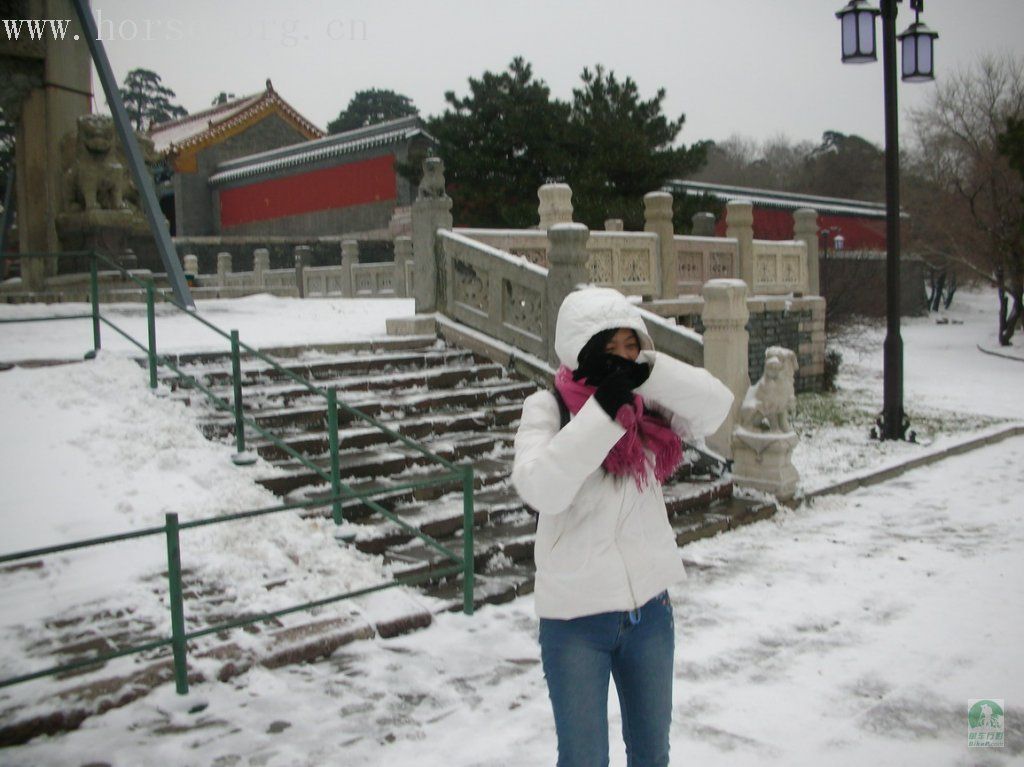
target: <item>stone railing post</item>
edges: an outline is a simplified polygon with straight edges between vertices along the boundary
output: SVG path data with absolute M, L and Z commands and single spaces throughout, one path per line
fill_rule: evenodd
M 233 270 L 232 257 L 229 252 L 219 252 L 217 255 L 217 278 L 218 286 L 222 288 L 227 286 L 227 274 Z
M 716 220 L 714 214 L 707 212 L 698 212 L 692 218 L 692 236 L 710 237 L 714 236 Z
M 349 239 L 341 242 L 341 256 L 342 275 L 341 280 L 342 296 L 349 299 L 355 295 L 355 287 L 353 277 L 353 266 L 358 263 L 358 258 L 359 246 L 358 241 Z
M 396 297 L 406 298 L 413 295 L 412 286 L 407 284 L 407 277 L 409 273 L 407 263 L 413 261 L 413 242 L 411 237 L 405 236 L 397 236 L 394 241 L 394 281 Z
M 753 242 L 753 208 L 751 202 L 744 200 L 735 200 L 727 203 L 727 224 L 726 237 L 737 239 L 739 244 L 739 261 L 737 275 L 748 285 L 748 290 L 752 291 L 754 283 Z
M 557 368 L 559 363 L 554 350 L 554 339 L 557 315 L 562 302 L 566 296 L 580 285 L 588 282 L 587 262 L 589 257 L 587 250 L 587 243 L 590 235 L 587 227 L 582 224 L 564 223 L 555 225 L 548 229 L 549 251 L 549 268 L 546 285 L 547 339 L 548 358 L 551 365 Z
M 413 251 L 415 264 L 413 285 L 416 313 L 433 312 L 443 307 L 445 300 L 444 295 L 438 295 L 439 282 L 443 285 L 443 264 L 438 264 L 437 243 L 437 230 L 452 228 L 453 220 L 451 213 L 452 201 L 445 191 L 444 168 L 442 160 L 437 157 L 425 158 L 423 165 L 424 173 L 418 189 L 417 198 L 412 206 Z
M 295 247 L 294 251 L 294 256 L 296 283 L 299 298 L 304 298 L 305 294 L 304 269 L 306 265 L 311 264 L 312 248 L 306 245 L 300 245 Z
M 820 285 L 818 251 L 819 246 L 818 239 L 817 213 L 814 209 L 806 208 L 801 208 L 794 212 L 794 239 L 802 241 L 807 245 L 807 285 L 805 286 L 807 295 L 820 295 Z
M 546 230 L 557 224 L 572 223 L 573 219 L 572 196 L 572 190 L 568 184 L 560 183 L 543 184 L 538 190 L 540 230 Z
M 706 441 L 713 449 L 728 458 L 732 457 L 731 436 L 740 406 L 749 387 L 748 347 L 749 338 L 746 326 L 749 316 L 747 304 L 747 284 L 740 280 L 732 279 L 713 279 L 703 285 L 704 306 L 702 313 L 702 321 L 704 325 L 704 368 L 729 387 L 735 398 L 730 414 L 723 425 Z
M 199 268 L 198 257 L 194 254 L 186 254 L 183 259 L 183 270 L 187 279 L 189 275 L 194 279 L 199 275 Z
M 607 219 L 604 223 L 604 227 L 605 231 L 611 231 L 620 232 L 624 231 L 624 223 L 622 219 Z
M 645 219 L 644 231 L 657 233 L 659 241 L 658 271 L 654 281 L 659 287 L 659 298 L 673 298 L 678 295 L 677 282 L 677 264 L 674 245 L 673 210 L 673 198 L 670 193 L 658 191 L 649 193 L 644 196 Z
M 258 290 L 262 290 L 265 286 L 265 273 L 269 268 L 269 250 L 265 248 L 259 248 L 254 251 L 253 260 L 253 281 L 254 287 Z

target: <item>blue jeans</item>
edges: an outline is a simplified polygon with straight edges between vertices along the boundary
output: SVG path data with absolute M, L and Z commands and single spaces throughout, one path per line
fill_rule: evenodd
M 629 767 L 661 767 L 669 762 L 669 730 L 671 721 L 674 644 L 673 612 L 667 592 L 663 592 L 635 611 L 602 613 L 569 620 L 541 619 L 539 636 L 543 668 L 554 713 L 558 744 L 558 767 L 605 767 L 609 761 L 607 701 L 610 676 L 614 680 L 621 708 L 623 734 Z

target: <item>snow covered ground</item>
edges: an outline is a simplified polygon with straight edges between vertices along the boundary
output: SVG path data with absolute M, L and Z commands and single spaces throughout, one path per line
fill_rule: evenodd
M 756 525 L 686 547 L 690 579 L 673 590 L 678 637 L 672 759 L 674 764 L 996 765 L 1024 763 L 1024 730 L 1017 712 L 1024 697 L 1024 619 L 1019 608 L 1024 600 L 1024 438 L 1016 438 L 849 495 L 823 498 Z M 351 644 L 323 663 L 275 670 L 255 669 L 229 683 L 203 684 L 194 690 L 211 704 L 198 715 L 182 714 L 169 685 L 133 705 L 88 720 L 79 731 L 0 752 L 0 763 L 15 765 L 465 765 L 533 765 L 554 763 L 554 732 L 540 668 L 532 599 L 482 610 L 475 616 L 441 615 L 431 629 L 404 637 Z M 263 503 L 262 491 L 229 461 L 230 450 L 202 439 L 171 402 L 151 397 L 142 370 L 124 360 L 110 333 L 97 363 L 0 373 L 1 503 L 5 550 L 162 522 L 163 511 L 245 507 Z M 869 325 L 847 340 L 838 396 L 802 398 L 797 422 L 806 435 L 796 459 L 809 489 L 862 469 L 898 461 L 1023 416 L 1020 400 L 1024 363 L 982 354 L 976 345 L 993 345 L 995 301 L 990 293 L 959 293 L 944 326 L 924 317 L 905 324 L 907 410 L 931 446 L 870 443 L 864 436 L 881 402 L 881 328 Z M 383 318 L 411 312 L 409 302 L 292 301 L 260 297 L 199 308 L 223 328 L 238 327 L 249 344 L 265 345 L 383 335 Z M 300 593 L 337 585 L 333 573 L 356 581 L 376 575 L 374 563 L 333 547 L 326 528 L 311 535 L 278 523 L 226 539 L 200 540 L 200 563 L 230 577 L 255 562 L 286 571 Z M 29 357 L 72 358 L 89 346 L 88 322 L 6 326 L 0 345 L 0 362 Z M 1005 749 L 967 749 L 967 700 L 1003 698 L 1007 708 Z M 126 577 L 142 556 L 110 566 L 94 562 L 81 572 L 123 583 L 123 599 L 134 598 Z M 161 317 L 157 339 L 164 351 L 193 349 L 200 339 L 180 336 Z M 76 603 L 65 576 L 48 582 L 48 599 Z M 27 607 L 17 592 L 0 597 L 5 623 L 10 604 Z M 626 763 L 614 733 L 612 764 Z M 15 662 L 5 651 L 0 674 L 12 673 Z M 0 317 L 36 309 L 0 307 Z M 56 415 L 39 412 L 44 401 L 58 405 Z M 613 731 L 619 721 L 612 695 Z

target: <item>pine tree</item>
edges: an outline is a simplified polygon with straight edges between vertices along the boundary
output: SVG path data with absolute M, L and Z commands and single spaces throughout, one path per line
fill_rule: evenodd
M 649 100 L 641 100 L 636 84 L 629 78 L 621 81 L 601 67 L 582 71 L 583 86 L 575 91 L 572 104 L 552 98 L 547 84 L 534 78 L 531 65 L 517 57 L 502 74 L 487 72 L 479 79 L 469 78 L 470 94 L 460 99 L 450 92 L 446 93 L 447 111 L 429 122 L 430 132 L 438 139 L 459 224 L 524 228 L 537 225 L 537 187 L 548 182 L 567 182 L 573 189 L 574 220 L 601 229 L 606 218 L 622 218 L 629 229 L 643 229 L 643 195 L 661 188 L 670 179 L 689 176 L 705 162 L 706 143 L 701 141 L 689 148 L 673 145 L 685 121 L 682 115 L 671 121 L 662 114 L 663 89 Z M 689 200 L 676 200 L 676 227 L 689 227 L 689 217 L 698 210 Z
M 585 68 L 582 73 L 582 87 L 574 90 L 571 117 L 572 164 L 568 179 L 573 191 L 574 218 L 593 228 L 601 228 L 607 218 L 622 218 L 628 231 L 643 229 L 643 195 L 659 189 L 669 180 L 687 177 L 699 169 L 706 160 L 707 142 L 699 142 L 690 148 L 673 145 L 685 122 L 685 115 L 670 121 L 662 112 L 665 89 L 659 89 L 653 98 L 642 100 L 636 82 L 628 77 L 621 81 L 611 72 L 598 65 L 592 70 Z M 677 222 L 686 215 L 687 200 L 675 200 Z
M 371 89 L 357 92 L 335 120 L 328 124 L 328 134 L 335 134 L 407 116 L 417 115 L 418 111 L 410 98 L 390 90 L 382 89 Z
M 155 124 L 187 115 L 188 111 L 170 100 L 176 97 L 174 91 L 164 86 L 159 75 L 149 70 L 137 68 L 128 73 L 120 92 L 127 113 L 137 131 L 147 130 Z
M 485 72 L 481 78 L 469 80 L 470 95 L 459 99 L 451 90 L 444 95 L 449 107 L 441 116 L 430 119 L 429 130 L 440 142 L 439 152 L 444 160 L 455 212 L 460 224 L 521 228 L 537 224 L 537 188 L 546 182 L 566 180 L 569 167 L 567 128 L 570 110 L 567 104 L 551 99 L 549 88 L 544 82 L 534 79 L 531 66 L 518 56 L 503 73 Z

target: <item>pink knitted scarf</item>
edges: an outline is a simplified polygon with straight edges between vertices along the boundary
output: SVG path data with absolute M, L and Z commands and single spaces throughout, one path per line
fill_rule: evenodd
M 645 413 L 642 396 L 634 394 L 633 405 L 622 405 L 616 416 L 616 421 L 627 431 L 611 449 L 601 465 L 610 473 L 617 476 L 633 476 L 639 489 L 644 490 L 648 480 L 644 447 L 654 454 L 654 475 L 659 483 L 664 483 L 674 472 L 683 460 L 680 438 L 661 420 Z M 570 370 L 564 365 L 559 368 L 555 378 L 555 386 L 572 414 L 576 414 L 597 389 L 581 381 L 574 381 Z

